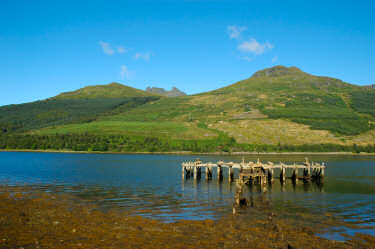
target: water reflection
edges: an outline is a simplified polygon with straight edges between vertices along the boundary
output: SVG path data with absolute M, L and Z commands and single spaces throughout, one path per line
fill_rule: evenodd
M 39 190 L 54 193 L 69 193 L 77 197 L 77 201 L 93 203 L 103 210 L 111 208 L 125 210 L 163 220 L 219 218 L 232 213 L 233 204 L 237 187 L 238 169 L 234 170 L 234 181 L 229 181 L 228 171 L 224 170 L 222 181 L 217 178 L 217 171 L 213 169 L 213 180 L 205 180 L 204 174 L 200 180 L 189 179 L 181 180 L 181 162 L 196 160 L 194 155 L 133 155 L 89 154 L 31 153 L 16 153 L 0 152 L 0 184 L 11 186 L 28 186 L 31 191 Z M 356 229 L 375 235 L 373 228 L 375 216 L 375 156 L 366 157 L 334 155 L 330 156 L 313 155 L 309 158 L 314 161 L 325 162 L 327 167 L 324 182 L 305 182 L 300 180 L 293 182 L 290 178 L 283 182 L 275 179 L 262 186 L 257 183 L 243 187 L 242 195 L 248 199 L 250 207 L 236 212 L 246 219 L 264 215 L 264 210 L 269 207 L 283 217 L 299 220 L 308 212 L 318 215 L 309 221 L 318 223 L 329 215 L 350 224 L 366 226 L 366 229 Z M 241 161 L 243 156 L 248 161 L 256 161 L 258 157 L 263 161 L 282 161 L 289 164 L 303 162 L 306 155 L 248 155 L 244 156 L 230 155 L 211 156 L 203 155 L 199 157 L 203 161 Z M 278 176 L 280 172 L 275 170 L 274 175 Z M 288 177 L 293 172 L 287 172 Z

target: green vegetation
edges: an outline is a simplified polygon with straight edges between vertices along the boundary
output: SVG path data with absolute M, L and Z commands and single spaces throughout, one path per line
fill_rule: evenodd
M 89 86 L 79 89 L 75 91 L 62 93 L 52 98 L 55 99 L 72 99 L 93 98 L 109 98 L 132 97 L 141 97 L 156 96 L 160 96 L 160 95 L 144 91 L 127 86 L 117 83 L 111 83 L 106 85 L 101 85 Z
M 10 132 L 19 132 L 37 129 L 44 127 L 57 125 L 90 122 L 102 116 L 118 114 L 148 102 L 157 100 L 160 97 L 133 97 L 111 98 L 64 99 L 52 99 L 17 105 L 11 105 L 0 107 L 0 130 L 5 133 Z
M 224 135 L 219 136 L 215 139 L 193 140 L 176 140 L 165 138 L 138 136 L 116 135 L 101 135 L 84 133 L 82 134 L 65 134 L 43 135 L 21 135 L 17 134 L 9 135 L 0 135 L 0 149 L 19 149 L 42 150 L 60 150 L 83 151 L 102 151 L 125 152 L 158 152 L 181 151 L 204 152 L 228 151 L 235 144 L 235 140 Z
M 113 121 L 97 121 L 99 122 L 94 122 L 79 124 L 64 125 L 55 127 L 55 126 L 42 129 L 32 133 L 47 135 L 58 133 L 59 134 L 68 134 L 72 133 L 77 134 L 89 132 L 90 134 L 97 135 L 113 135 L 142 136 L 149 136 L 161 138 L 166 137 L 174 139 L 199 139 L 202 137 L 216 137 L 218 133 L 207 130 L 203 127 L 197 127 L 195 123 L 191 124 L 171 122 L 135 122 Z
M 0 135 L 0 149 L 56 150 L 69 151 L 97 151 L 128 152 L 166 152 L 179 151 L 207 153 L 210 152 L 232 152 L 237 151 L 246 152 L 284 152 L 288 151 L 299 152 L 336 152 L 338 151 L 360 153 L 358 152 L 375 152 L 375 145 L 361 146 L 354 144 L 351 146 L 346 146 L 334 144 L 319 144 L 311 145 L 307 144 L 301 145 L 270 145 L 238 144 L 234 139 L 222 134 L 214 139 L 192 140 L 176 140 L 164 138 L 136 136 L 118 135 L 100 135 L 84 133 L 85 134 L 65 134 L 43 135 L 21 135 L 17 134 L 9 135 Z
M 0 106 L 0 129 L 6 142 L 2 145 L 8 148 L 33 148 L 67 150 L 142 151 L 184 151 L 203 152 L 226 151 L 338 151 L 368 151 L 374 145 L 375 123 L 375 90 L 352 85 L 333 78 L 314 76 L 306 73 L 295 67 L 276 66 L 259 71 L 250 78 L 220 89 L 195 95 L 172 98 L 162 96 L 114 83 L 106 85 L 90 86 L 71 92 L 61 94 L 47 100 L 18 105 Z M 53 138 L 58 142 L 52 143 Z M 82 140 L 75 140 L 75 136 Z M 12 139 L 18 141 L 13 144 Z
M 324 130 L 328 130 L 335 133 L 347 135 L 355 135 L 360 134 L 369 130 L 369 126 L 368 121 L 362 118 L 356 113 L 348 108 L 347 107 L 341 97 L 333 95 L 327 95 L 299 94 L 293 99 L 285 102 L 285 108 L 276 108 L 268 109 L 264 108 L 262 111 L 266 114 L 275 119 L 286 118 L 298 123 L 310 125 L 310 129 Z
M 358 112 L 360 113 L 369 114 L 374 117 L 375 117 L 375 90 L 370 89 L 366 89 L 368 90 L 356 91 L 351 92 L 352 100 L 352 108 Z

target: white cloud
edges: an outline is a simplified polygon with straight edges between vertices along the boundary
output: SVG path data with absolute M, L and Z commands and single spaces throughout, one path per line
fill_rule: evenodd
M 275 63 L 278 59 L 278 56 L 274 56 L 271 61 L 271 63 Z
M 245 27 L 239 27 L 235 25 L 232 25 L 227 27 L 227 31 L 229 35 L 230 39 L 239 39 L 241 37 L 241 33 L 246 30 L 248 29 Z
M 114 54 L 114 50 L 111 48 L 110 44 L 102 41 L 100 42 L 99 43 L 99 44 L 102 48 L 104 53 L 108 55 L 112 55 Z
M 137 53 L 134 55 L 134 59 L 142 59 L 148 61 L 150 60 L 150 53 Z
M 244 56 L 240 57 L 240 59 L 245 60 L 249 62 L 252 61 L 252 58 L 248 56 Z
M 273 45 L 267 42 L 263 44 L 262 44 L 258 42 L 253 38 L 249 38 L 251 39 L 249 41 L 245 41 L 239 44 L 237 48 L 242 52 L 252 53 L 256 55 L 260 55 L 267 51 L 268 50 L 272 50 L 273 46 Z
M 127 79 L 127 80 L 132 78 L 132 77 L 135 73 L 134 71 L 130 71 L 127 67 L 128 66 L 122 65 L 120 68 L 121 79 L 123 79 L 121 80 Z
M 124 47 L 120 46 L 117 48 L 117 52 L 121 54 L 124 53 L 128 52 L 127 51 Z

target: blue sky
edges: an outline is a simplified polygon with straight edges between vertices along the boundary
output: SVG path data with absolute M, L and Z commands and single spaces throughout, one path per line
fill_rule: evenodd
M 85 86 L 117 82 L 141 89 L 151 86 L 170 88 L 175 86 L 190 94 L 216 89 L 249 77 L 258 70 L 276 65 L 296 66 L 309 73 L 339 78 L 353 84 L 375 84 L 375 1 L 219 1 L 67 1 L 30 1 L 0 0 L 0 105 L 28 102 L 53 96 L 65 91 L 74 90 Z

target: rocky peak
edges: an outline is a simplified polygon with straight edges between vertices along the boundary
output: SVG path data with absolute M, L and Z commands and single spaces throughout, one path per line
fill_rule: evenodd
M 303 72 L 303 71 L 296 67 L 288 67 L 290 68 L 280 65 L 269 68 L 268 68 L 258 71 L 251 76 L 255 78 L 258 77 L 274 77 L 286 75 L 296 75 L 307 74 Z
M 169 97 L 175 97 L 184 96 L 187 94 L 177 89 L 179 88 L 174 87 L 169 91 L 165 90 L 164 88 L 152 87 L 147 87 L 146 92 L 150 92 L 162 95 Z

